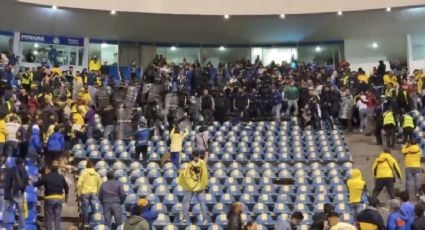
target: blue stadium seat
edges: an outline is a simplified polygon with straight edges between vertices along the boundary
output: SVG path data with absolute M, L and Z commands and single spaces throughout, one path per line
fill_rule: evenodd
M 160 213 L 158 216 L 158 218 L 154 221 L 153 225 L 157 227 L 163 227 L 169 224 L 170 224 L 170 220 L 169 216 L 165 215 L 167 214 Z
M 221 197 L 220 201 L 223 203 L 228 205 L 233 203 L 235 201 L 234 197 L 230 194 L 223 194 Z
M 215 214 L 220 214 L 227 213 L 228 211 L 228 205 L 226 205 L 222 203 L 216 203 L 213 207 L 212 213 Z
M 253 208 L 252 212 L 257 215 L 260 214 L 264 213 L 268 213 L 269 211 L 268 206 L 266 204 L 262 203 L 256 203 Z
M 173 224 L 168 224 L 161 229 L 163 230 L 178 230 L 178 227 Z
M 223 229 L 220 225 L 216 224 L 211 224 L 213 225 L 209 225 L 211 226 L 207 229 L 210 230 L 223 230 Z
M 259 224 L 267 226 L 273 226 L 274 224 L 273 218 L 269 215 L 265 213 L 258 215 L 256 219 L 256 222 Z
M 93 229 L 94 230 L 110 230 L 110 228 L 105 225 L 101 224 L 100 225 L 96 225 Z
M 228 222 L 227 215 L 228 214 L 221 214 L 217 216 L 215 220 L 215 223 L 223 227 L 227 227 Z

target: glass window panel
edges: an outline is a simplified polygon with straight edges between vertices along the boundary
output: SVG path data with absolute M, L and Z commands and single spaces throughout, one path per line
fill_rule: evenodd
M 209 62 L 211 62 L 214 66 L 218 66 L 219 63 L 225 63 L 239 61 L 243 59 L 246 60 L 250 60 L 251 58 L 251 48 L 247 47 L 219 47 L 215 48 L 202 48 L 201 53 L 201 64 L 205 65 Z

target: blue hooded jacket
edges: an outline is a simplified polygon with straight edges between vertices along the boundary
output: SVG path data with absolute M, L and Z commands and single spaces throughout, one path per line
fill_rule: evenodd
M 401 204 L 400 209 L 406 216 L 408 218 L 406 224 L 406 229 L 411 229 L 411 227 L 415 219 L 415 217 L 414 208 L 415 208 L 413 204 L 409 202 L 405 202 Z
M 65 143 L 63 134 L 59 132 L 56 132 L 50 136 L 48 140 L 47 146 L 47 150 L 50 151 L 62 151 L 64 148 Z
M 406 214 L 401 210 L 397 211 L 395 211 L 389 214 L 387 221 L 387 230 L 410 230 L 410 228 L 407 228 L 407 223 L 408 219 Z
M 33 127 L 31 132 L 32 134 L 29 140 L 28 147 L 28 151 L 34 151 L 38 153 L 40 153 L 42 148 L 42 145 L 40 135 L 40 129 L 37 127 Z

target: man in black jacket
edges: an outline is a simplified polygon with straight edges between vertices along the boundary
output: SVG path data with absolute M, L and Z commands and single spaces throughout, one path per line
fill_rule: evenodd
M 19 229 L 21 230 L 25 229 L 25 220 L 23 206 L 25 188 L 28 183 L 28 176 L 27 172 L 23 163 L 24 162 L 22 158 L 16 158 L 16 166 L 6 169 L 4 184 L 5 192 L 4 197 L 5 201 L 4 206 L 5 206 L 3 214 L 3 220 L 7 220 L 13 205 L 15 205 L 17 209 L 19 218 Z M 7 228 L 6 227 L 7 221 L 3 221 L 3 227 Z
M 217 95 L 215 98 L 215 108 L 216 106 L 215 115 L 218 122 L 223 123 L 225 120 L 226 116 L 229 111 L 230 107 L 230 102 L 228 98 L 224 95 L 224 91 L 219 91 L 218 97 Z
M 106 139 L 110 138 L 113 140 L 114 127 L 116 122 L 116 116 L 114 108 L 112 105 L 108 105 L 107 107 L 100 112 L 101 118 L 101 122 L 104 127 L 104 138 Z
M 235 111 L 236 111 L 236 121 L 244 121 L 245 118 L 246 120 L 246 112 L 249 107 L 250 101 L 249 103 L 249 99 L 242 88 L 239 88 L 238 90 L 238 94 L 235 98 L 233 102 L 233 106 Z
M 61 219 L 62 205 L 64 201 L 67 202 L 69 188 L 67 183 L 65 179 L 58 171 L 58 167 L 54 165 L 50 167 L 50 171 L 47 175 L 43 176 L 40 180 L 33 184 L 37 187 L 44 186 L 45 192 L 44 191 L 45 199 L 44 204 L 45 222 L 47 230 L 57 229 L 61 229 Z M 52 227 L 52 223 L 54 223 L 54 228 Z
M 215 110 L 215 106 L 214 99 L 209 93 L 207 89 L 206 88 L 203 92 L 203 96 L 200 98 L 201 110 L 202 114 L 204 118 L 204 124 L 208 125 L 212 123 L 213 119 L 213 114 Z
M 327 220 L 328 214 L 332 213 L 334 211 L 334 207 L 332 204 L 328 203 L 327 203 L 324 205 L 323 212 L 315 213 L 312 218 L 313 220 L 313 222 L 310 228 L 310 230 L 321 230 L 325 229 L 325 224 L 327 227 Z

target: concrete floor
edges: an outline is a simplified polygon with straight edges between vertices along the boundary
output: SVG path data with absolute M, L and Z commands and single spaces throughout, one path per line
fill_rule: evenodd
M 374 136 L 365 136 L 362 134 L 356 133 L 345 133 L 346 142 L 350 150 L 352 156 L 353 162 L 353 167 L 360 169 L 362 172 L 363 177 L 367 184 L 367 188 L 370 195 L 374 188 L 374 180 L 371 168 L 376 157 L 378 155 L 382 152 L 384 146 L 376 145 L 376 140 Z M 386 206 L 386 202 L 390 199 L 387 193 L 384 189 L 381 193 L 378 198 L 380 200 L 382 207 L 379 209 L 381 213 L 385 220 L 388 214 L 388 210 Z M 391 149 L 392 155 L 395 157 L 399 164 L 403 173 L 404 173 L 404 157 L 401 153 L 401 145 L 397 145 L 397 148 Z M 403 191 L 405 186 L 404 184 L 405 180 L 404 175 L 401 181 L 397 179 L 396 184 L 396 190 Z M 411 202 L 416 202 L 413 191 L 410 197 Z M 422 183 L 425 183 L 424 177 L 424 173 L 422 170 L 421 177 Z

